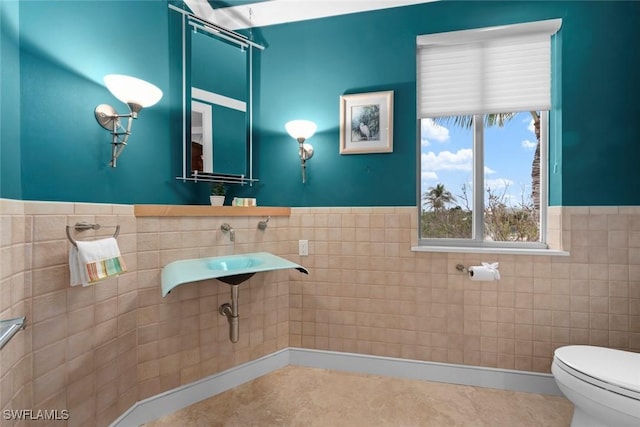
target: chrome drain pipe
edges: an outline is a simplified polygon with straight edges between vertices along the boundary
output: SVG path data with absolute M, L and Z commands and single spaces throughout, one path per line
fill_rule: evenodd
M 232 343 L 236 343 L 239 338 L 239 322 L 238 307 L 239 285 L 231 285 L 231 303 L 225 303 L 220 306 L 218 310 L 220 314 L 226 316 L 229 324 L 229 338 Z

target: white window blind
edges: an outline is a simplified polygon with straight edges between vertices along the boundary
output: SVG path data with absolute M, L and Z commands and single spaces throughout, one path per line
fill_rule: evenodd
M 460 115 L 466 115 L 531 110 L 549 110 L 551 106 L 551 36 L 560 28 L 561 18 L 546 21 L 418 36 L 417 41 L 418 49 L 417 56 L 418 118 Z

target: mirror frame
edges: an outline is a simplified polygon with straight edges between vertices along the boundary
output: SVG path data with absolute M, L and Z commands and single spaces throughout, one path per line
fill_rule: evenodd
M 205 20 L 189 12 L 168 3 L 168 8 L 181 14 L 182 31 L 182 98 L 183 162 L 182 175 L 175 178 L 183 181 L 236 183 L 251 185 L 259 180 L 253 177 L 253 58 L 254 47 L 263 51 L 265 47 L 248 39 L 248 37 Z M 190 162 L 188 155 L 191 142 L 190 115 L 191 110 L 187 111 L 187 107 L 191 107 L 193 100 L 191 94 L 191 89 L 187 87 L 187 33 L 192 30 L 187 26 L 210 33 L 247 49 L 248 61 L 248 78 L 247 121 L 247 152 L 246 156 L 247 175 L 222 174 L 213 172 L 204 174 L 190 172 Z M 211 161 L 213 166 L 213 157 Z

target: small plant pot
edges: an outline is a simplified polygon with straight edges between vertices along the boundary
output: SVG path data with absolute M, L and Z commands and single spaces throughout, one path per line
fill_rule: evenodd
M 223 206 L 225 200 L 225 196 L 212 195 L 211 194 L 210 199 L 211 206 Z

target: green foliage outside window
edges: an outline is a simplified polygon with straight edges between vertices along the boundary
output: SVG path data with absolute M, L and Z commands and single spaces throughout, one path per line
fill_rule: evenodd
M 442 183 L 430 188 L 423 196 L 423 207 L 421 215 L 421 238 L 431 238 L 468 239 L 472 237 L 472 230 L 473 214 L 468 202 L 467 189 L 463 186 L 461 195 L 457 198 L 445 188 Z M 525 199 L 517 206 L 511 206 L 506 203 L 506 192 L 498 193 L 488 188 L 485 203 L 484 219 L 485 241 L 493 241 L 536 242 L 539 238 L 539 219 L 536 210 L 529 197 Z M 459 201 L 465 206 L 455 204 Z

